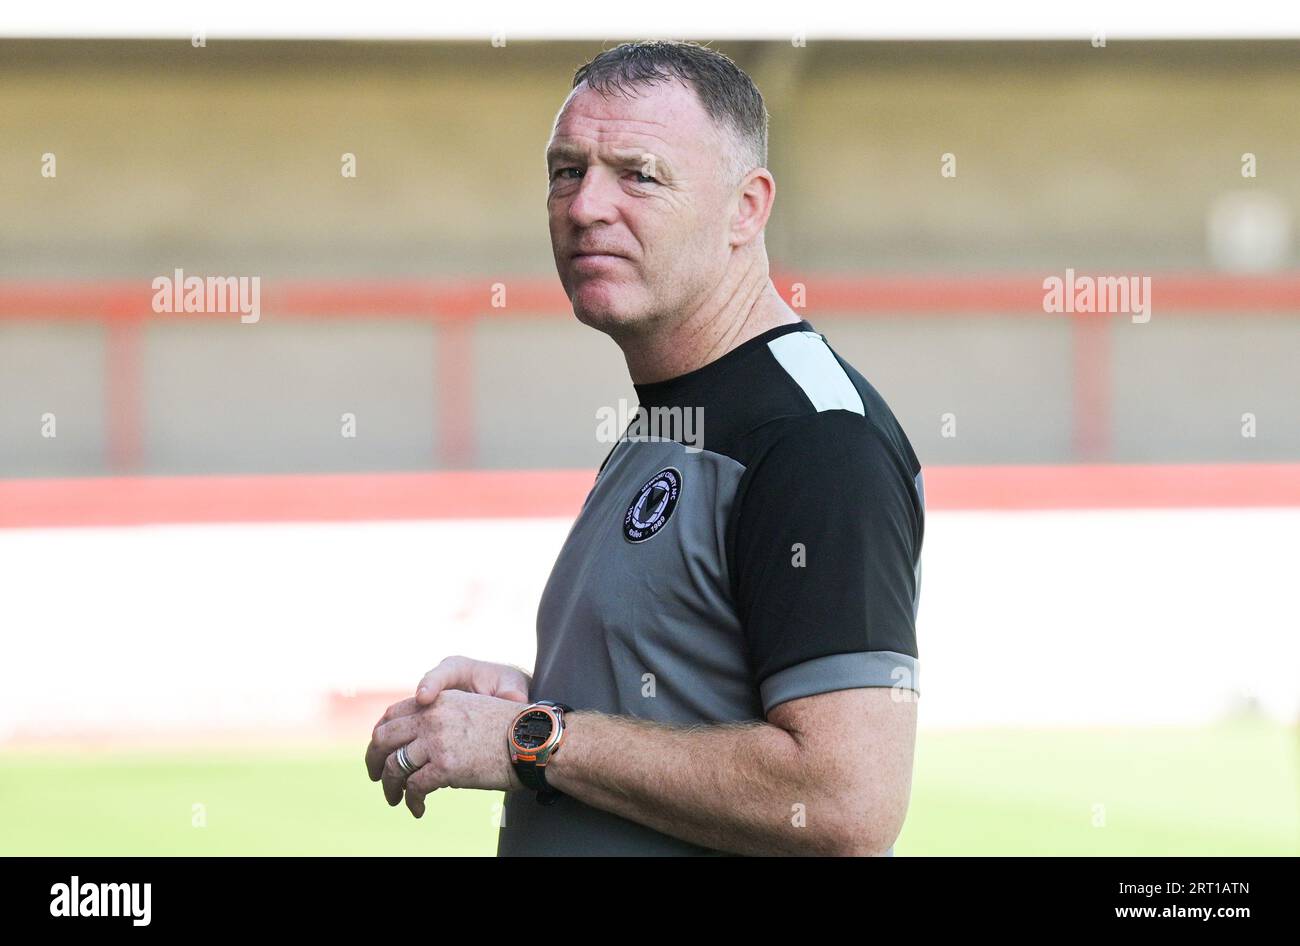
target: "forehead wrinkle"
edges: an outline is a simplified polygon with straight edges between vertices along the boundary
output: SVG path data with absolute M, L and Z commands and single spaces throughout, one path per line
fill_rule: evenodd
M 669 128 L 671 123 L 647 118 L 619 118 L 600 115 L 578 115 L 570 117 L 570 121 L 579 125 L 577 129 L 561 131 L 564 120 L 557 122 L 553 136 L 562 138 L 594 139 L 598 141 L 621 136 L 635 137 L 639 135 L 656 140 L 666 145 L 668 141 L 656 130 Z M 598 127 L 587 133 L 583 126 L 593 124 Z M 653 149 L 641 149 L 642 154 Z
M 552 145 L 547 151 L 548 164 L 558 160 L 573 159 L 587 160 L 594 151 L 597 157 L 608 163 L 626 166 L 642 164 L 648 154 L 664 166 L 669 166 L 674 163 L 662 150 L 633 146 L 615 147 L 599 144 L 593 149 L 579 143 L 564 141 Z

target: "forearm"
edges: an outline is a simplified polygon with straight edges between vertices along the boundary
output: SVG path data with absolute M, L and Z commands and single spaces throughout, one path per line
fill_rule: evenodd
M 765 722 L 676 727 L 635 719 L 584 711 L 567 714 L 565 742 L 548 767 L 548 781 L 556 788 L 592 806 L 702 846 L 742 854 L 826 854 L 846 852 L 845 807 L 857 807 L 844 797 L 836 771 L 813 761 L 795 735 Z

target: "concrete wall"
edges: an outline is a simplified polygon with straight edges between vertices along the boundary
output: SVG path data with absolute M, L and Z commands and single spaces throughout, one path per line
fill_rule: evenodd
M 148 279 L 173 269 L 280 279 L 452 278 L 487 285 L 523 275 L 554 277 L 545 217 L 542 150 L 574 69 L 600 48 L 588 43 L 435 44 L 251 43 L 0 41 L 0 280 Z M 1289 118 L 1300 95 L 1300 43 L 894 44 L 842 43 L 721 43 L 763 88 L 772 117 L 771 162 L 780 190 L 767 238 L 775 267 L 814 280 L 818 272 L 1022 273 L 1211 271 L 1205 222 L 1216 199 L 1239 192 L 1263 199 L 1287 222 L 1300 211 L 1300 126 Z M 142 352 L 142 469 L 152 472 L 410 469 L 439 465 L 440 332 L 427 324 L 269 321 L 250 333 L 207 323 L 150 326 Z M 823 318 L 814 308 L 806 314 L 886 395 L 927 463 L 1072 461 L 1072 337 L 1059 318 L 920 316 Z M 1111 325 L 1110 460 L 1293 459 L 1300 456 L 1298 317 L 1224 315 Z M 608 447 L 594 440 L 596 408 L 633 396 L 616 347 L 571 321 L 489 312 L 471 333 L 473 465 L 510 467 L 595 465 Z M 56 324 L 18 317 L 0 321 L 0 476 L 106 472 L 105 330 L 93 324 Z M 358 439 L 337 436 L 342 411 L 358 414 Z M 58 414 L 59 438 L 39 437 L 42 413 Z M 957 415 L 958 438 L 939 437 L 940 415 Z M 1241 153 L 1257 155 L 1259 177 L 1241 178 Z M 1258 416 L 1258 437 L 1240 437 L 1242 413 Z M 358 177 L 339 175 L 342 153 L 357 155 Z M 957 178 L 939 175 L 941 154 L 956 155 Z M 40 176 L 43 154 L 56 155 L 57 178 Z M 1297 249 L 1288 243 L 1276 266 L 1294 270 Z

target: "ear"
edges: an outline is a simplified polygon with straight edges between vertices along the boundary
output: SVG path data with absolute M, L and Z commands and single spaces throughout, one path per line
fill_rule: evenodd
M 746 174 L 736 188 L 731 230 L 731 242 L 733 246 L 743 246 L 757 239 L 763 232 L 771 213 L 775 198 L 775 181 L 771 173 L 765 168 L 755 168 Z

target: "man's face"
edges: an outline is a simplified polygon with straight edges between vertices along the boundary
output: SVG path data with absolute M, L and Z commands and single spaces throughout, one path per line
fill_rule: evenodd
M 733 188 L 723 178 L 728 142 L 714 125 L 692 91 L 676 80 L 639 88 L 635 97 L 604 96 L 582 84 L 572 93 L 558 117 L 547 152 L 549 228 L 559 277 L 580 322 L 616 336 L 644 331 L 662 320 L 691 311 L 721 279 L 729 257 L 729 212 Z

